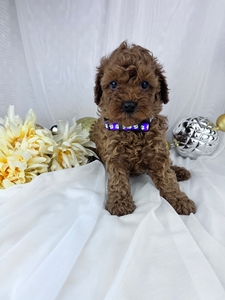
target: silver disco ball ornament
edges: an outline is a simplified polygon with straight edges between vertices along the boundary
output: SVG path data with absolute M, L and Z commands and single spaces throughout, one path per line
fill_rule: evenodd
M 58 133 L 58 126 L 57 125 L 53 125 L 50 129 L 50 130 L 52 134 L 53 135 L 57 135 Z
M 206 118 L 201 116 L 192 116 L 181 120 L 173 130 L 174 144 L 178 153 L 184 157 L 188 157 L 192 159 L 195 159 L 201 156 L 209 155 L 213 153 L 217 147 L 219 142 L 219 136 L 218 131 L 220 128 L 216 126 Z

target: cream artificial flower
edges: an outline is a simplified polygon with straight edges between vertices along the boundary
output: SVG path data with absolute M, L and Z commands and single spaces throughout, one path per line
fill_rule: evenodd
M 36 129 L 36 115 L 32 109 L 29 110 L 24 121 L 17 115 L 15 115 L 14 106 L 9 106 L 8 115 L 3 119 L 0 118 L 0 188 L 6 188 L 16 184 L 19 184 L 29 182 L 38 175 L 43 173 L 48 172 L 49 166 L 56 144 L 52 137 L 51 132 L 46 129 Z
M 89 137 L 89 133 L 86 129 L 82 129 L 82 125 L 76 123 L 75 118 L 72 118 L 72 124 L 70 127 L 69 122 L 60 121 L 58 125 L 58 132 L 53 138 L 57 144 L 57 148 L 54 154 L 52 162 L 51 169 L 53 171 L 61 169 L 70 168 L 86 164 L 89 156 L 96 156 L 94 152 L 88 148 L 94 148 L 96 147 L 94 142 L 90 141 Z

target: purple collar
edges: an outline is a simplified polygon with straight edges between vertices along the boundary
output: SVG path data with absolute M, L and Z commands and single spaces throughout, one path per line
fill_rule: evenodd
M 107 119 L 104 119 L 104 123 L 107 130 L 111 130 L 114 131 L 118 130 L 127 131 L 141 131 L 146 132 L 150 129 L 150 125 L 152 121 L 152 118 L 147 119 L 149 120 L 145 120 L 140 123 L 136 125 L 129 126 L 125 126 L 115 122 L 111 123 L 108 122 Z

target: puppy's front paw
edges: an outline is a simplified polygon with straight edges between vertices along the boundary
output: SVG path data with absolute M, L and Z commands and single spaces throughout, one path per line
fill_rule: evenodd
M 133 213 L 136 207 L 132 199 L 131 199 L 128 201 L 124 201 L 124 198 L 122 201 L 118 201 L 118 200 L 114 202 L 110 201 L 109 200 L 106 206 L 106 208 L 110 213 L 110 214 L 114 215 L 121 216 Z
M 191 200 L 187 198 L 187 199 L 178 200 L 174 206 L 174 208 L 178 214 L 183 215 L 191 215 L 189 214 L 194 213 L 196 212 L 196 208 L 195 203 Z

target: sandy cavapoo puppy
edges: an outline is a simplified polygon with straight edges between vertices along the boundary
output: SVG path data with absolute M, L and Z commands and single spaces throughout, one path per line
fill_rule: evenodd
M 163 105 L 169 101 L 167 84 L 162 67 L 148 50 L 138 45 L 129 45 L 125 41 L 108 57 L 103 57 L 97 71 L 94 91 L 95 95 L 95 102 L 98 106 L 100 117 L 93 126 L 91 132 L 91 138 L 96 144 L 97 148 L 96 152 L 104 164 L 109 175 L 108 184 L 108 198 L 106 208 L 111 214 L 120 216 L 132 213 L 136 207 L 132 198 L 129 180 L 129 176 L 146 173 L 151 177 L 161 196 L 165 198 L 178 213 L 187 215 L 196 211 L 194 202 L 188 198 L 186 194 L 180 191 L 178 180 L 187 180 L 191 175 L 186 169 L 172 166 L 166 143 L 167 117 L 159 115 Z

